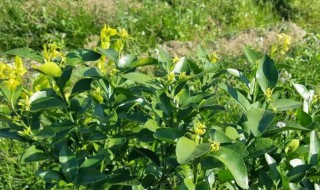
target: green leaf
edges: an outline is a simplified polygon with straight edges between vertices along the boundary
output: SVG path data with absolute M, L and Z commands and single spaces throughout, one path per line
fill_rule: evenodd
M 67 182 L 72 182 L 78 174 L 78 162 L 75 155 L 72 152 L 67 146 L 63 146 L 60 151 L 59 154 L 59 161 L 61 165 L 63 173 L 67 180 Z M 80 175 L 79 176 L 80 178 Z
M 158 63 L 158 60 L 151 57 L 144 57 L 146 58 L 142 58 L 138 60 L 137 60 L 130 64 L 129 68 L 135 68 L 141 66 L 149 65 L 153 65 Z
M 125 56 L 120 58 L 117 65 L 120 68 L 126 68 L 130 67 L 133 62 L 137 59 L 137 56 L 133 55 L 125 55 Z
M 269 167 L 270 173 L 271 171 L 271 175 L 273 179 L 273 180 L 277 181 L 280 180 L 281 177 L 279 171 L 277 169 L 277 164 L 276 162 L 269 154 L 265 153 L 265 158 Z
M 212 153 L 213 156 L 224 164 L 229 170 L 235 179 L 236 182 L 241 188 L 248 189 L 249 187 L 248 181 L 249 182 L 247 170 L 246 166 L 240 155 L 233 151 L 229 149 L 222 147 L 221 146 L 219 150 Z
M 79 172 L 78 178 L 77 180 L 77 184 L 81 185 L 93 183 L 98 182 L 104 180 L 108 177 L 106 174 L 100 172 L 100 171 L 89 169 L 80 169 Z
M 197 183 L 196 186 L 196 190 L 210 190 L 210 186 L 209 186 L 208 182 L 204 181 L 201 181 Z
M 251 63 L 252 65 L 256 65 L 256 64 L 260 57 L 260 54 L 256 51 L 252 50 L 250 47 L 246 46 L 243 49 L 246 56 L 250 64 Z
M 39 139 L 45 139 L 53 137 L 56 135 L 55 132 L 52 127 L 48 126 L 45 126 L 44 128 L 36 133 L 35 136 L 36 137 Z
M 184 178 L 183 181 L 179 187 L 179 190 L 195 190 L 196 188 L 196 186 L 191 179 L 187 178 Z
M 214 141 L 216 141 L 222 143 L 232 143 L 232 139 L 229 137 L 224 133 L 218 130 L 214 129 L 210 129 L 209 135 L 211 140 Z
M 17 101 L 19 98 L 22 91 L 22 86 L 18 86 L 14 89 L 12 90 L 7 87 L 7 85 L 2 85 L 1 83 L 0 87 L 3 94 L 7 100 L 8 102 L 9 100 L 10 104 L 14 105 L 18 102 Z
M 239 105 L 241 106 L 245 113 L 246 112 L 250 109 L 250 103 L 242 94 L 232 87 L 223 83 L 220 83 L 218 86 L 222 89 L 226 91 L 232 98 L 236 100 Z
M 93 78 L 98 78 L 103 76 L 104 75 L 101 71 L 96 68 L 92 67 L 83 67 L 85 68 L 81 68 L 77 70 L 76 70 L 75 74 L 81 78 L 86 78 L 84 77 Z
M 94 51 L 86 49 L 77 49 L 79 50 L 75 50 L 67 54 L 66 63 L 68 65 L 75 65 L 83 62 L 94 61 L 98 60 L 101 56 L 100 54 Z
M 175 172 L 178 177 L 183 178 L 188 178 L 192 180 L 194 179 L 194 174 L 192 168 L 191 169 L 190 165 L 186 164 L 182 165 L 178 165 L 175 169 Z
M 33 93 L 29 99 L 30 103 L 31 103 L 41 98 L 50 97 L 55 97 L 56 95 L 55 91 L 52 89 L 43 89 L 43 90 L 35 92 L 34 95 Z
M 152 151 L 148 149 L 142 148 L 134 148 L 134 152 L 135 151 L 147 158 L 149 158 L 155 165 L 160 166 L 160 161 L 157 155 Z
M 29 48 L 25 47 L 23 48 L 18 48 L 11 50 L 8 51 L 3 53 L 3 54 L 12 55 L 16 55 L 20 57 L 27 58 L 29 58 L 33 60 L 37 61 L 41 63 L 43 63 L 43 59 L 40 53 L 37 52 Z
M 247 159 L 260 157 L 260 156 L 273 150 L 276 148 L 272 139 L 268 138 L 256 138 L 255 142 L 250 145 L 247 149 L 249 151 L 249 155 L 245 158 Z
M 296 117 L 297 117 L 297 120 L 300 125 L 304 127 L 306 127 L 312 123 L 313 121 L 312 117 L 307 113 L 302 110 L 303 109 L 298 109 Z
M 8 116 L 4 114 L 0 113 L 0 121 L 5 122 L 10 122 L 11 121 L 10 116 Z
M 246 76 L 244 75 L 243 74 L 243 73 L 238 70 L 230 68 L 229 69 L 228 67 L 227 72 L 236 77 L 240 79 L 239 80 L 246 84 L 247 88 L 248 87 L 250 86 L 250 82 Z
M 275 100 L 275 101 L 271 103 L 269 107 L 272 109 L 275 109 L 277 111 L 284 111 L 291 110 L 297 108 L 301 106 L 301 103 L 299 102 L 288 99 L 279 99 Z
M 153 136 L 157 139 L 161 141 L 163 141 L 169 143 L 176 143 L 180 137 L 181 137 L 185 134 L 180 130 L 175 128 L 171 128 L 167 127 L 165 128 L 161 128 L 157 129 Z
M 97 154 L 87 158 L 80 166 L 80 169 L 88 169 L 86 168 L 96 169 L 96 167 L 98 167 L 102 161 L 105 161 L 105 163 L 109 163 L 113 158 L 114 156 L 112 152 L 108 149 L 101 149 Z
M 170 69 L 173 63 L 172 57 L 165 51 L 162 48 L 158 47 L 157 50 L 158 50 L 157 55 L 158 53 L 158 61 L 161 63 L 163 63 L 168 74 L 170 71 Z
M 60 89 L 64 89 L 65 86 L 70 79 L 72 72 L 74 67 L 70 66 L 66 66 L 63 71 L 61 76 L 57 82 L 57 86 L 58 85 Z
M 293 152 L 299 147 L 300 143 L 299 139 L 293 139 L 288 143 L 287 144 L 284 150 L 287 154 L 288 153 Z
M 248 128 L 249 128 L 254 136 L 260 136 L 266 129 L 271 123 L 275 116 L 275 115 L 273 112 L 259 108 L 253 108 L 249 110 L 247 114 L 247 118 L 248 120 L 243 124 Z
M 264 93 L 266 93 L 267 88 L 272 89 L 276 86 L 278 79 L 278 72 L 275 64 L 273 60 L 267 55 L 266 54 L 260 62 L 259 62 L 256 74 L 256 78 L 259 85 Z
M 129 73 L 122 76 L 122 77 L 132 81 L 135 82 L 145 84 L 151 81 L 152 79 L 153 81 L 153 78 L 147 75 L 141 73 L 135 72 L 131 72 L 133 73 Z
M 12 93 L 11 98 L 11 100 L 9 101 L 13 102 L 11 103 L 15 105 L 21 94 L 22 90 L 22 86 L 17 86 Z
M 66 108 L 67 106 L 64 102 L 56 98 L 52 97 L 44 97 L 36 100 L 31 103 L 31 107 L 30 111 L 35 112 L 47 109 L 53 109 L 62 108 Z
M 112 49 L 103 49 L 99 47 L 97 47 L 98 52 L 102 55 L 106 56 L 109 59 L 115 62 L 116 63 L 118 62 L 119 54 L 116 50 Z
M 1 129 L 0 130 L 0 137 L 2 138 L 6 138 L 16 140 L 23 142 L 27 142 L 27 139 L 26 139 L 18 134 L 16 131 L 10 128 L 3 128 Z
M 183 137 L 178 140 L 176 148 L 176 152 L 177 160 L 179 164 L 183 164 L 188 162 L 209 152 L 211 147 L 209 143 L 198 144 L 198 145 L 193 141 L 185 137 Z
M 198 59 L 202 62 L 207 62 L 209 61 L 207 57 L 208 56 L 206 50 L 200 45 L 198 45 L 197 49 L 197 53 Z
M 319 161 L 318 158 L 320 146 L 320 143 L 319 138 L 316 131 L 312 131 L 310 134 L 310 142 L 309 147 L 308 162 L 310 166 L 314 166 L 318 164 Z
M 37 67 L 36 70 L 40 71 L 40 72 L 52 77 L 60 77 L 62 75 L 62 71 L 60 67 L 54 62 L 47 62 Z
M 303 127 L 300 125 L 294 122 L 290 121 L 287 121 L 282 123 L 286 126 L 284 127 L 275 127 L 266 129 L 264 133 L 264 136 L 273 136 L 281 132 L 291 130 L 309 131 L 310 131 L 310 129 Z
M 71 97 L 73 97 L 78 94 L 86 91 L 91 90 L 91 84 L 93 80 L 92 78 L 83 78 L 85 79 L 80 79 L 80 80 L 76 82 L 72 90 L 70 98 Z
M 61 180 L 63 180 L 63 177 L 60 172 L 53 170 L 38 170 L 36 174 L 40 177 L 45 181 L 48 183 L 59 182 Z
M 30 162 L 40 161 L 45 160 L 49 158 L 50 157 L 41 150 L 38 150 L 35 145 L 33 145 L 27 149 L 24 153 L 21 158 L 21 162 L 23 163 Z

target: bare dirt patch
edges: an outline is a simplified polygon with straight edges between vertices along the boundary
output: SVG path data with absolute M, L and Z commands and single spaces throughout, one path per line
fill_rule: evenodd
M 250 46 L 266 53 L 271 47 L 271 46 L 277 42 L 277 34 L 282 33 L 289 35 L 292 39 L 292 44 L 301 43 L 301 42 L 306 34 L 306 31 L 301 28 L 294 23 L 289 22 L 287 23 L 283 23 L 280 25 L 273 28 L 263 29 L 253 29 L 249 31 L 244 31 L 237 34 L 230 38 L 224 37 L 225 38 L 220 38 L 214 41 L 205 42 L 205 40 L 202 42 L 208 51 L 209 52 L 214 51 L 218 51 L 219 54 L 230 55 L 237 55 L 241 54 L 244 46 Z M 191 55 L 196 52 L 196 48 L 199 43 L 190 41 L 185 42 L 177 41 L 170 41 L 162 44 L 162 47 L 172 54 L 180 56 Z

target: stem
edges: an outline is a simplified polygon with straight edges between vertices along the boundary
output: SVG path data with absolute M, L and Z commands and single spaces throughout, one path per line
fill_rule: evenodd
M 197 169 L 199 161 L 198 157 L 196 160 L 195 158 L 193 171 L 194 177 L 194 183 L 197 184 L 198 177 L 198 173 Z

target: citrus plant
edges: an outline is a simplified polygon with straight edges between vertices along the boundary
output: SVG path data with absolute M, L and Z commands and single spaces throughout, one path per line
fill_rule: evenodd
M 319 166 L 318 157 L 319 147 L 318 124 L 306 110 L 302 110 L 299 102 L 290 99 L 277 87 L 278 73 L 275 62 L 267 55 L 263 55 L 245 47 L 245 52 L 254 70 L 247 76 L 235 69 L 222 69 L 216 54 L 210 55 L 199 45 L 197 62 L 186 58 L 171 57 L 164 49 L 157 48 L 154 57 L 142 57 L 124 54 L 123 50 L 125 43 L 130 37 L 124 29 L 114 29 L 106 25 L 101 32 L 99 45 L 92 50 L 80 49 L 63 54 L 54 43 L 45 48 L 42 54 L 26 47 L 7 51 L 2 54 L 15 56 L 13 64 L 1 63 L 1 105 L 0 120 L 3 126 L 0 130 L 0 137 L 17 140 L 28 143 L 29 147 L 21 157 L 21 162 L 39 162 L 39 167 L 36 174 L 45 181 L 47 189 L 215 189 L 226 187 L 230 189 L 266 188 L 318 188 L 319 178 Z M 242 110 L 242 115 L 238 123 L 219 125 L 214 123 L 216 114 L 224 109 L 214 95 L 223 89 L 235 100 Z M 218 80 L 228 73 L 236 77 L 244 84 L 242 89 L 237 89 Z M 154 64 L 157 71 L 154 77 L 140 72 L 139 68 Z M 31 59 L 39 63 L 31 71 L 27 71 L 20 57 Z M 295 85 L 300 94 L 306 94 L 302 86 Z M 26 73 L 30 79 L 30 83 L 24 83 Z

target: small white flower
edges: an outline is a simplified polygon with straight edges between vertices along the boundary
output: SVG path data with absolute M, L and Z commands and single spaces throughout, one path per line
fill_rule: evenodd
M 279 128 L 282 128 L 286 126 L 286 123 L 282 122 L 279 122 L 275 125 Z

